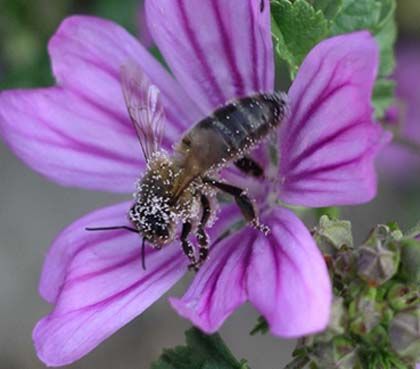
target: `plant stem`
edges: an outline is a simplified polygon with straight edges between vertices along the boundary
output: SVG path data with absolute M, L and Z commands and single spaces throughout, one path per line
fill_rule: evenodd
M 409 149 L 418 155 L 420 155 L 420 143 L 418 143 L 409 139 L 399 136 L 395 136 L 393 140 L 393 142 L 394 142 Z
M 405 237 L 405 238 L 409 239 L 413 238 L 413 239 L 419 236 L 420 234 L 420 221 L 418 224 L 406 232 Z
M 295 358 L 293 358 L 295 359 L 288 364 L 287 364 L 284 369 L 301 369 L 305 367 L 308 364 L 309 360 L 306 356 L 299 356 Z

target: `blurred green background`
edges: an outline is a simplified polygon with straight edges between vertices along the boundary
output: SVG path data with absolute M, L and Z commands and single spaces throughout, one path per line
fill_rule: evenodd
M 114 20 L 133 33 L 137 33 L 137 11 L 139 4 L 139 0 L 126 0 L 122 1 L 112 0 L 36 0 L 32 1 L 24 0 L 0 0 L 0 89 L 16 87 L 30 87 L 50 85 L 53 81 L 49 67 L 49 60 L 46 46 L 49 39 L 63 19 L 70 14 L 89 14 Z
M 0 369 L 21 369 L 44 368 L 43 364 L 36 358 L 31 340 L 32 327 L 38 319 L 50 310 L 37 294 L 37 286 L 44 255 L 58 231 L 85 213 L 108 204 L 115 203 L 124 197 L 61 187 L 49 182 L 24 166 L 0 141 L 0 343 Z M 89 14 L 114 20 L 135 34 L 138 33 L 138 8 L 141 3 L 137 0 L 0 0 L 0 89 L 47 86 L 53 84 L 47 50 L 47 42 L 62 20 L 69 14 Z M 169 307 L 164 298 L 126 328 L 121 330 L 87 357 L 69 367 L 74 369 L 98 368 L 105 369 L 130 368 L 147 369 L 151 360 L 157 357 L 162 347 L 174 346 L 183 342 L 183 330 L 188 327 L 188 323 L 179 318 Z M 357 240 L 361 239 L 374 224 L 395 219 L 405 228 L 409 228 L 420 215 L 419 179 L 415 182 L 390 182 L 383 180 L 380 184 L 379 195 L 371 204 L 343 209 L 343 216 L 352 219 Z M 252 338 L 248 334 L 258 314 L 247 305 L 227 321 L 221 332 L 238 357 L 248 357 L 251 367 L 260 369 L 279 368 L 288 361 L 294 343 L 290 341 L 279 341 L 269 336 Z M 399 38 L 420 41 L 420 0 L 399 0 L 398 5 Z M 172 295 L 180 295 L 189 282 L 184 280 L 172 291 Z

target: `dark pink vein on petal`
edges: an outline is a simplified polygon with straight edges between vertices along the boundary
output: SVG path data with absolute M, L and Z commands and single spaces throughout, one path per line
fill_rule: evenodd
M 221 39 L 221 43 L 230 69 L 234 87 L 235 87 L 235 96 L 243 96 L 244 92 L 244 84 L 236 63 L 235 56 L 233 52 L 235 45 L 233 45 L 229 36 L 222 18 L 221 11 L 219 4 L 219 0 L 213 0 L 211 2 L 213 10 L 215 13 L 218 29 Z
M 299 172 L 296 174 L 287 177 L 286 181 L 297 181 L 308 176 L 313 176 L 326 171 L 333 171 L 341 167 L 357 163 L 359 161 L 364 157 L 365 153 L 364 152 L 351 159 L 344 160 L 337 163 L 323 166 L 317 167 L 307 170 Z M 332 180 L 328 179 L 322 178 L 316 178 L 317 181 L 321 181 L 324 180 L 328 182 Z
M 311 116 L 317 112 L 327 101 L 331 97 L 338 91 L 343 87 L 349 83 L 347 82 L 342 83 L 329 90 L 328 87 L 335 77 L 338 69 L 338 65 L 336 65 L 330 77 L 328 82 L 325 84 L 326 88 L 322 91 L 321 96 L 317 96 L 312 102 L 306 112 L 303 116 L 295 125 L 291 131 L 289 135 L 289 142 L 294 142 L 299 133 L 303 126 Z M 299 105 L 302 99 L 302 97 L 297 104 Z M 298 109 L 294 109 L 295 115 Z M 318 72 L 313 75 L 316 76 Z
M 211 85 L 214 92 L 215 92 L 216 96 L 207 93 L 207 96 L 213 100 L 212 103 L 216 106 L 223 104 L 227 100 L 223 92 L 218 84 L 206 59 L 203 51 L 189 22 L 185 7 L 184 0 L 178 0 L 180 14 L 183 28 L 185 32 L 191 43 L 191 45 L 196 56 L 201 65 L 202 68 L 207 76 L 208 80 Z
M 110 150 L 98 147 L 88 143 L 80 140 L 76 140 L 67 134 L 52 126 L 47 121 L 42 119 L 38 117 L 49 130 L 64 140 L 62 146 L 65 147 L 74 149 L 76 151 L 82 151 L 99 157 L 122 162 L 131 166 L 138 167 L 138 162 L 134 159 L 120 153 L 114 152 Z
M 219 263 L 216 269 L 212 272 L 213 278 L 210 277 L 206 284 L 205 291 L 209 291 L 206 297 L 204 306 L 211 306 L 212 304 L 213 297 L 216 292 L 217 286 L 221 277 L 223 273 L 223 269 L 226 267 L 227 263 L 233 252 L 237 251 L 235 247 L 231 252 L 227 251 L 223 258 Z M 244 251 L 250 254 L 251 249 L 248 242 L 246 245 L 242 246 L 248 249 Z M 210 309 L 206 309 L 207 312 Z M 241 253 L 241 257 L 243 257 L 242 255 Z M 242 261 L 238 261 L 239 263 Z M 246 264 L 245 267 L 246 270 Z M 216 275 L 216 277 L 213 276 Z
M 71 55 L 87 64 L 89 64 L 108 75 L 117 82 L 119 86 L 121 82 L 119 72 L 110 67 L 105 64 L 97 62 L 95 59 L 87 58 L 86 56 L 73 52 Z M 116 120 L 124 124 L 128 123 L 128 128 L 131 124 L 129 121 L 128 112 L 126 116 L 114 111 L 113 112 L 107 107 L 105 105 L 93 100 L 90 97 L 88 101 L 101 110 L 105 112 L 110 112 L 110 115 L 115 117 Z M 174 125 L 180 131 L 184 130 L 184 127 L 180 121 L 178 115 L 172 112 L 172 109 L 165 108 L 165 113 Z M 167 100 L 165 106 L 177 107 L 176 102 L 172 99 L 170 95 L 164 93 L 164 99 Z M 72 86 L 70 91 L 73 91 L 87 100 L 88 99 L 87 94 Z M 62 35 L 61 37 L 70 39 L 68 36 Z M 123 110 L 126 107 L 122 107 Z
M 66 280 L 66 281 L 63 287 L 67 290 L 71 289 L 75 284 L 86 281 L 90 279 L 107 273 L 117 269 L 126 267 L 130 264 L 137 261 L 140 268 L 141 253 L 139 244 L 139 248 L 135 250 L 131 254 L 131 255 L 122 260 L 110 265 L 98 270 L 91 272 Z
M 85 57 L 80 55 L 74 54 L 77 57 L 89 64 L 109 75 L 120 86 L 121 82 L 119 73 L 103 64 L 98 63 L 94 60 Z M 179 117 L 172 112 L 172 109 L 165 108 L 165 113 L 178 130 L 181 131 L 185 129 L 179 120 Z M 112 115 L 120 122 L 127 124 L 130 128 L 131 124 L 128 117 L 128 113 L 125 115 L 121 115 L 120 113 L 114 112 Z M 167 100 L 167 106 L 176 106 L 174 100 L 170 98 L 170 96 L 165 93 L 163 97 Z M 110 111 L 107 107 L 100 103 L 89 99 L 89 100 L 101 110 Z M 87 98 L 86 94 L 82 92 L 78 91 L 74 88 L 72 88 L 75 92 Z M 122 110 L 126 109 L 125 104 L 122 108 Z M 122 93 L 121 91 L 121 96 L 123 96 Z
M 257 45 L 255 30 L 255 23 L 253 7 L 252 1 L 249 1 L 250 23 L 250 27 L 249 32 L 251 45 L 250 43 L 251 57 L 252 68 L 253 74 L 252 73 L 253 81 L 253 85 L 255 92 L 260 91 L 261 87 L 259 81 L 258 71 L 260 67 L 259 62 L 257 51 Z
M 282 247 L 279 247 L 279 250 L 283 258 L 284 258 L 288 261 L 291 266 L 297 273 L 298 274 L 302 274 L 301 269 L 296 263 L 288 254 Z M 299 245 L 301 244 L 300 240 L 296 237 L 295 232 L 294 232 L 289 228 L 285 222 L 278 218 L 276 220 L 290 236 L 291 238 L 295 240 L 296 244 Z M 288 247 L 285 245 L 283 245 L 283 247 Z
M 320 140 L 312 144 L 302 151 L 298 156 L 294 158 L 288 166 L 292 168 L 296 167 L 299 163 L 305 159 L 309 158 L 311 156 L 320 149 L 326 145 L 352 130 L 352 129 L 356 128 L 364 123 L 362 119 L 357 119 L 348 125 L 342 128 L 331 134 L 326 136 Z
M 101 306 L 105 306 L 119 298 L 121 298 L 129 292 L 137 288 L 146 283 L 156 275 L 164 271 L 163 275 L 161 276 L 162 278 L 178 266 L 178 265 L 183 263 L 182 259 L 171 258 L 171 259 L 166 260 L 160 265 L 155 267 L 152 272 L 149 273 L 120 291 L 117 292 L 109 296 L 102 300 L 89 305 L 78 308 L 65 313 L 66 314 L 88 310 Z M 173 268 L 170 268 L 171 264 L 175 264 Z M 139 293 L 143 292 L 142 289 Z
M 93 309 L 93 311 L 81 321 L 77 328 L 73 331 L 73 335 L 75 335 L 79 329 L 83 326 L 85 322 L 89 320 L 96 312 L 95 308 L 100 307 L 104 308 L 108 305 L 112 303 L 117 299 L 121 297 L 122 298 L 130 292 L 138 287 L 143 283 L 145 283 L 162 269 L 158 268 L 152 273 L 146 276 L 142 279 L 134 283 L 125 289 L 111 296 L 104 300 L 98 302 L 94 304 L 67 312 L 58 316 L 61 317 L 66 316 L 85 311 Z M 164 273 L 160 275 L 160 279 L 164 278 L 168 275 L 174 272 L 179 267 L 178 263 L 174 263 L 173 267 L 167 267 L 167 265 L 174 261 L 173 258 L 160 267 L 165 268 Z M 131 298 L 118 308 L 118 313 L 122 310 L 139 296 L 144 290 L 143 288 Z M 53 312 L 46 320 L 51 320 L 56 317 Z M 71 339 L 71 335 L 64 344 L 65 346 L 67 341 Z

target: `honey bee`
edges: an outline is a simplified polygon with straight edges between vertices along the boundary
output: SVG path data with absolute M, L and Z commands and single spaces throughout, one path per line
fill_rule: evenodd
M 269 229 L 260 223 L 255 206 L 245 190 L 216 179 L 218 172 L 223 168 L 233 163 L 244 172 L 258 177 L 263 174 L 262 168 L 247 155 L 273 131 L 278 127 L 285 117 L 287 109 L 287 99 L 285 93 L 260 93 L 230 101 L 190 128 L 174 147 L 174 153 L 170 155 L 161 148 L 162 126 L 164 119 L 164 111 L 157 87 L 151 84 L 143 72 L 132 65 L 121 66 L 121 80 L 123 93 L 129 116 L 136 131 L 147 166 L 144 176 L 138 181 L 133 204 L 128 213 L 128 217 L 133 227 L 125 226 L 86 228 L 90 230 L 127 229 L 142 235 L 142 261 L 144 269 L 144 246 L 146 241 L 153 247 L 159 249 L 176 239 L 177 224 L 182 223 L 180 238 L 183 250 L 190 262 L 189 268 L 198 270 L 208 257 L 209 239 L 206 228 L 215 210 L 211 206 L 212 200 L 219 190 L 233 197 L 247 222 L 254 227 L 266 233 Z M 198 248 L 198 258 L 192 243 L 188 239 L 191 232 L 195 232 Z

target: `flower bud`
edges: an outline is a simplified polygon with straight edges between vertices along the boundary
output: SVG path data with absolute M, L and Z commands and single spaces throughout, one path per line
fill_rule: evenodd
M 397 311 L 406 309 L 414 306 L 420 304 L 420 294 L 419 287 L 414 285 L 405 284 L 399 283 L 395 283 L 389 290 L 387 296 L 387 300 L 392 308 Z
M 322 343 L 315 345 L 309 356 L 313 363 L 315 363 L 319 368 L 326 369 L 333 369 L 337 368 L 344 369 L 354 369 L 360 367 L 358 355 L 358 349 L 353 344 L 350 339 L 341 336 L 335 338 L 329 342 Z
M 415 284 L 420 285 L 420 240 L 405 240 L 401 242 L 401 276 L 407 281 Z
M 323 215 L 319 220 L 319 224 L 314 230 L 313 234 L 318 246 L 321 250 L 324 255 L 332 256 L 344 245 L 350 248 L 354 247 L 353 246 L 353 240 L 351 230 L 351 224 L 349 221 L 337 220 L 331 220 L 327 215 Z
M 392 320 L 389 328 L 389 332 L 391 344 L 394 350 L 401 356 L 415 361 L 420 363 L 420 305 L 417 306 L 408 310 L 402 311 L 395 315 L 394 319 Z
M 380 324 L 374 327 L 368 335 L 364 337 L 365 341 L 367 341 L 371 347 L 385 347 L 389 340 L 388 337 L 388 333 L 385 327 Z
M 367 241 L 357 249 L 358 254 L 357 269 L 359 277 L 364 280 L 372 286 L 379 286 L 391 278 L 398 270 L 400 256 L 398 244 L 388 227 L 383 225 L 378 225 L 371 233 Z
M 345 332 L 346 319 L 345 314 L 345 310 L 343 298 L 335 296 L 334 297 L 331 309 L 330 320 L 327 331 L 330 331 L 332 335 L 337 335 L 344 334 Z
M 356 272 L 355 254 L 353 249 L 350 249 L 344 246 L 336 253 L 336 254 L 332 262 L 333 268 L 334 270 L 334 274 L 346 280 L 353 279 Z
M 372 293 L 364 295 L 360 297 L 355 301 L 351 303 L 349 310 L 350 315 L 352 318 L 350 325 L 350 331 L 355 334 L 363 336 L 370 332 L 381 320 L 381 309 L 378 304 L 375 300 L 375 295 L 373 290 L 370 290 Z

